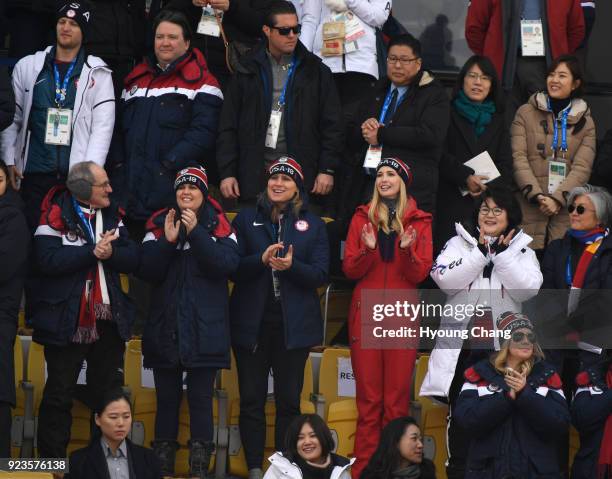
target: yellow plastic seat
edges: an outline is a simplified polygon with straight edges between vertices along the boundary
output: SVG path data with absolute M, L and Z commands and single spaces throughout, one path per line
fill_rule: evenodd
M 448 411 L 448 407 L 435 405 L 434 407 L 426 409 L 423 422 L 424 424 L 421 430 L 424 446 L 424 454 L 434 462 L 438 479 L 446 479 L 446 474 L 445 465 L 448 458 L 447 454 L 446 435 Z
M 352 296 L 352 290 L 344 289 L 336 289 L 333 283 L 328 285 L 326 289 L 320 293 L 322 314 L 324 321 L 324 339 L 323 344 L 327 345 L 329 339 L 334 337 L 342 327 L 348 318 Z
M 354 399 L 354 397 L 346 396 L 340 396 L 338 390 L 338 364 L 340 358 L 350 358 L 350 349 L 346 348 L 326 348 L 323 353 L 320 365 L 319 384 L 317 400 L 317 413 L 326 420 L 328 419 L 328 413 L 331 404 L 340 400 L 347 399 Z
M 569 446 L 569 450 L 568 465 L 570 471 L 573 464 L 574 458 L 580 447 L 580 440 L 578 432 L 574 426 L 570 426 Z
M 20 457 L 20 452 L 23 442 L 25 411 L 25 392 L 21 386 L 24 376 L 24 369 L 23 346 L 20 336 L 16 336 L 14 344 L 14 369 L 15 379 L 16 401 L 16 407 L 12 409 L 12 424 L 11 453 L 12 457 Z
M 53 475 L 49 473 L 36 472 L 12 472 L 0 471 L 0 478 L 13 479 L 53 479 Z
M 358 414 L 356 403 L 355 399 L 343 399 L 329 405 L 327 423 L 332 433 L 336 444 L 336 448 L 335 453 L 345 457 L 352 457 L 354 454 L 354 444 Z
M 225 213 L 227 218 L 230 223 L 234 220 L 237 214 L 237 212 L 233 211 L 231 212 L 227 212 Z

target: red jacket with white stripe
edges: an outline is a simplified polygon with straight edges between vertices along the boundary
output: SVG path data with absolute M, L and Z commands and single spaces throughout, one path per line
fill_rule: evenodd
M 117 139 L 113 149 L 114 176 L 121 172 L 120 180 L 113 178 L 113 186 L 125 188 L 119 192 L 122 204 L 126 204 L 128 217 L 145 220 L 154 212 L 174 202 L 173 182 L 177 171 L 190 166 L 203 166 L 207 168 L 214 162 L 213 150 L 217 133 L 218 120 L 223 97 L 217 81 L 208 69 L 205 58 L 199 50 L 192 49 L 163 70 L 156 63 L 155 57 L 149 58 L 135 67 L 125 80 L 125 88 L 122 94 L 121 118 L 118 122 Z

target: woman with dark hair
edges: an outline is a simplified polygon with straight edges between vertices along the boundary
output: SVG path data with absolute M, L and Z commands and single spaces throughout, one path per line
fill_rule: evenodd
M 175 206 L 156 212 L 147 223 L 147 233 L 143 242 L 139 277 L 153 283 L 152 301 L 143 336 L 144 367 L 153 369 L 156 391 L 157 409 L 153 447 L 166 475 L 173 475 L 179 423 L 179 409 L 183 393 L 183 372 L 187 373 L 185 381 L 190 421 L 189 461 L 191 475 L 204 478 L 207 472 L 211 455 L 214 449 L 212 396 L 217 369 L 230 367 L 229 305 L 228 278 L 238 268 L 239 258 L 236 239 L 220 205 L 208 195 L 208 180 L 204 169 L 192 167 L 180 171 L 175 178 Z
M 400 417 L 389 422 L 382 430 L 378 447 L 361 475 L 359 479 L 436 479 L 435 467 L 431 460 L 424 458 L 423 453 L 423 441 L 421 432 L 415 420 L 411 417 Z
M 15 406 L 16 400 L 14 358 L 14 344 L 16 336 L 18 323 L 18 316 L 27 267 L 27 261 L 30 239 L 30 234 L 24 215 L 24 205 L 19 195 L 11 187 L 7 165 L 0 159 L 0 262 L 1 266 L 0 271 L 0 457 L 11 457 L 10 441 L 11 437 L 11 407 Z
M 95 411 L 94 419 L 101 432 L 100 436 L 96 435 L 87 447 L 75 451 L 70 455 L 69 464 L 69 473 L 65 479 L 89 479 L 93 477 L 102 477 L 140 479 L 161 479 L 162 474 L 156 457 L 152 450 L 133 444 L 127 437 L 131 430 L 132 422 L 132 407 L 128 397 L 118 388 L 108 392 L 101 400 L 98 407 Z
M 437 204 L 443 206 L 436 217 L 434 249 L 437 253 L 453 235 L 455 222 L 467 219 L 472 213 L 480 195 L 489 186 L 501 183 L 511 184 L 512 160 L 508 128 L 505 123 L 502 104 L 499 100 L 499 83 L 495 69 L 489 58 L 475 55 L 468 59 L 460 71 L 454 90 L 445 150 L 441 160 Z M 477 172 L 463 163 L 486 151 L 491 157 L 502 177 L 491 179 L 481 172 Z
M 351 479 L 350 466 L 355 460 L 336 455 L 332 452 L 335 446 L 331 432 L 321 417 L 315 414 L 303 414 L 295 418 L 287 429 L 284 452 L 276 452 L 268 459 L 271 465 L 266 472 L 264 478 L 270 479 Z
M 546 82 L 547 91 L 534 94 L 527 103 L 518 109 L 511 128 L 511 142 L 513 154 L 513 169 L 514 179 L 520 191 L 519 198 L 523 215 L 523 229 L 534 238 L 533 249 L 542 251 L 550 241 L 563 237 L 569 225 L 569 217 L 564 208 L 568 206 L 566 198 L 572 188 L 585 185 L 590 177 L 595 156 L 596 144 L 595 125 L 586 101 L 582 99 L 584 80 L 578 59 L 570 55 L 562 55 L 552 62 L 548 70 Z
M 557 438 L 567 433 L 570 421 L 568 406 L 563 392 L 561 379 L 552 366 L 546 362 L 530 320 L 524 314 L 507 312 L 497 319 L 496 329 L 504 334 L 501 349 L 490 357 L 480 361 L 464 372 L 465 380 L 455 407 L 455 419 L 471 438 L 468 455 L 465 479 L 490 479 L 513 478 L 527 479 L 562 478 L 556 443 Z
M 317 288 L 326 283 L 329 263 L 329 246 L 324 222 L 308 210 L 308 198 L 304 188 L 304 176 L 300 164 L 292 158 L 283 156 L 270 165 L 266 190 L 260 194 L 256 207 L 241 209 L 233 223 L 237 235 L 240 255 L 240 265 L 234 277 L 235 285 L 232 295 L 230 309 L 232 346 L 236 359 L 240 392 L 240 432 L 250 479 L 261 479 L 266 428 L 265 409 L 270 369 L 274 379 L 274 394 L 276 406 L 275 431 L 275 449 L 282 450 L 287 429 L 294 417 L 300 415 L 300 396 L 304 381 L 303 372 L 311 347 L 322 343 L 323 335 L 323 324 Z
M 536 295 L 542 283 L 542 275 L 534 252 L 528 247 L 533 239 L 520 229 L 521 212 L 517 202 L 509 187 L 501 185 L 488 187 L 480 196 L 480 201 L 471 224 L 456 223 L 456 236 L 450 239 L 436 259 L 430 276 L 447 296 L 446 306 L 459 306 L 467 310 L 463 317 L 456 315 L 441 315 L 439 329 L 446 333 L 438 338 L 429 359 L 428 370 L 419 394 L 423 396 L 448 398 L 450 408 L 448 435 L 449 458 L 447 472 L 449 478 L 462 478 L 465 472 L 465 462 L 470 435 L 459 427 L 454 420 L 454 409 L 463 380 L 463 371 L 492 350 L 499 350 L 501 343 L 493 319 L 505 311 L 521 312 L 521 304 Z M 488 336 L 482 334 L 483 329 Z
M 371 322 L 364 320 L 368 313 L 361 293 L 371 290 L 406 290 L 401 299 L 415 303 L 419 301 L 417 287 L 428 275 L 432 264 L 431 214 L 420 210 L 409 189 L 413 178 L 411 169 L 402 161 L 396 158 L 383 158 L 378 164 L 371 202 L 359 207 L 352 218 L 345 248 L 343 271 L 348 278 L 358 281 L 353 293 L 348 322 L 352 365 L 356 380 L 356 396 L 358 416 L 354 451 L 357 459 L 352 475 L 357 478 L 375 450 L 382 428 L 394 418 L 407 415 L 409 411 L 411 380 L 419 341 L 408 341 L 404 338 L 376 340 L 369 332 Z M 414 327 L 416 318 L 406 323 L 408 327 Z M 383 301 L 391 301 L 391 292 Z M 400 326 L 397 319 L 393 327 Z

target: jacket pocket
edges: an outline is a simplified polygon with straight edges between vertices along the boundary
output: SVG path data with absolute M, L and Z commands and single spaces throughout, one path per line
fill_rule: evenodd
M 191 117 L 191 102 L 185 95 L 179 94 L 168 94 L 161 97 L 159 101 L 158 116 L 158 123 L 162 128 L 181 129 L 188 127 Z
M 57 299 L 40 299 L 34 302 L 32 309 L 32 325 L 34 329 L 41 330 L 45 332 L 55 334 L 59 333 L 62 328 L 62 323 L 66 315 L 66 311 L 68 304 L 68 299 L 59 298 Z

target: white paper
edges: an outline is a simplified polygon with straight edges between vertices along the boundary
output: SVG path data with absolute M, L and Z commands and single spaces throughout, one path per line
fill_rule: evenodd
M 477 175 L 487 176 L 488 179 L 481 181 L 485 184 L 501 176 L 501 175 L 489 153 L 485 151 L 464 163 L 464 165 L 474 170 L 476 176 Z M 461 195 L 464 196 L 468 195 L 468 190 L 464 188 L 460 188 Z
M 340 357 L 337 364 L 338 376 L 337 382 L 338 388 L 338 397 L 356 397 L 356 390 L 355 381 L 350 358 Z

